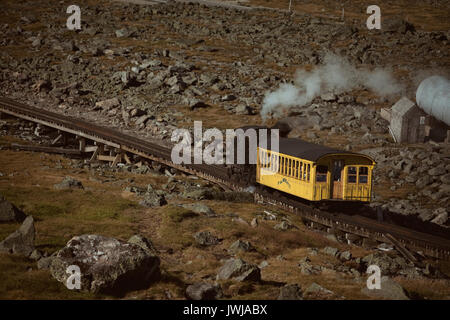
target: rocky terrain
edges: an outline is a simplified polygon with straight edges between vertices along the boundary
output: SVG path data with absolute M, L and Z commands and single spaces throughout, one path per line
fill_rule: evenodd
M 222 130 L 250 124 L 285 124 L 290 130 L 289 136 L 371 155 L 376 161 L 374 206 L 381 206 L 395 213 L 415 216 L 422 220 L 449 227 L 450 193 L 450 144 L 431 142 L 412 145 L 394 143 L 379 109 L 391 106 L 404 94 L 412 100 L 419 81 L 429 74 L 450 75 L 449 20 L 443 19 L 441 13 L 450 10 L 447 2 L 418 2 L 403 4 L 406 14 L 389 4 L 382 30 L 366 30 L 365 3 L 357 1 L 346 6 L 347 16 L 341 19 L 341 5 L 334 1 L 301 2 L 292 13 L 260 7 L 283 9 L 273 1 L 250 1 L 241 4 L 254 9 L 247 10 L 174 2 L 152 5 L 137 5 L 111 1 L 85 1 L 81 7 L 82 18 L 81 31 L 66 29 L 66 8 L 73 3 L 62 1 L 17 2 L 5 0 L 2 4 L 0 31 L 0 95 L 43 108 L 82 118 L 141 137 L 156 138 L 170 145 L 171 132 L 178 127 L 192 128 L 194 120 L 203 120 L 203 127 L 216 127 Z M 43 284 L 56 281 L 46 278 L 53 259 L 72 238 L 84 234 L 107 237 L 120 247 L 134 234 L 143 234 L 157 247 L 162 269 L 161 279 L 148 290 L 135 291 L 125 297 L 154 298 L 297 298 L 368 298 L 361 290 L 365 284 L 365 269 L 373 260 L 383 265 L 383 274 L 395 279 L 407 289 L 408 293 L 391 284 L 398 297 L 449 298 L 446 266 L 430 264 L 423 268 L 414 267 L 394 252 L 381 253 L 372 247 L 358 248 L 327 240 L 308 230 L 295 218 L 281 212 L 269 213 L 252 203 L 245 194 L 223 194 L 220 188 L 154 163 L 142 166 L 124 165 L 114 168 L 98 163 L 87 164 L 80 160 L 26 153 L 22 158 L 15 152 L 1 149 L 0 190 L 5 196 L 0 206 L 7 223 L 0 225 L 4 251 L 36 258 L 39 270 L 35 270 Z M 277 89 L 281 83 L 292 82 L 296 69 L 315 70 L 330 52 L 343 57 L 356 67 L 389 69 L 403 88 L 397 95 L 380 96 L 363 87 L 344 92 L 322 94 L 305 106 L 286 109 L 264 121 L 260 114 L 265 95 Z M 60 192 L 70 204 L 76 195 L 106 215 L 104 234 L 84 223 L 75 228 L 65 225 L 59 215 L 69 215 L 77 223 L 81 217 L 74 206 L 50 203 Z M 48 141 L 45 129 L 5 118 L 0 123 L 1 145 L 27 140 L 36 144 Z M 23 244 L 19 227 L 26 215 L 33 216 L 38 226 L 38 252 L 33 252 L 30 238 Z M 107 191 L 130 202 L 105 209 L 91 203 L 93 195 L 102 199 Z M 282 248 L 261 239 L 275 231 L 282 239 Z M 30 297 L 36 294 L 0 289 L 1 295 L 8 297 Z M 33 173 L 24 160 L 42 162 Z M 116 225 L 123 218 L 128 225 L 125 231 L 118 231 Z M 32 195 L 40 191 L 50 197 L 44 201 Z M 429 292 L 418 289 L 423 283 L 431 283 Z M 423 21 L 418 18 L 420 10 L 429 10 Z M 177 237 L 175 222 L 181 223 L 182 232 Z M 147 254 L 135 247 L 144 262 Z M 90 209 L 82 209 L 93 215 L 89 219 L 98 222 Z M 53 292 L 60 294 L 65 288 L 56 287 Z M 28 260 L 19 260 L 20 266 L 27 266 Z M 12 209 L 13 202 L 23 210 Z M 296 227 L 306 234 L 303 239 Z M 236 230 L 228 230 L 231 222 Z M 59 231 L 52 223 L 63 227 Z

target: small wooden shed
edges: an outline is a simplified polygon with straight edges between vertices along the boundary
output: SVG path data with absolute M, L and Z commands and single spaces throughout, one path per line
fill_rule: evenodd
M 395 104 L 391 107 L 390 122 L 390 129 L 397 142 L 414 143 L 423 142 L 425 137 L 425 120 L 426 114 L 413 102 L 404 96 Z

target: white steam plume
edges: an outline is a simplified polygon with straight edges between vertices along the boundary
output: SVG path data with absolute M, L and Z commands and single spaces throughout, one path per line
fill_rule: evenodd
M 282 111 L 294 106 L 303 106 L 309 104 L 318 96 L 328 92 L 340 93 L 362 87 L 369 89 L 378 95 L 383 97 L 399 93 L 403 90 L 403 86 L 396 81 L 390 72 L 383 69 L 370 70 L 366 68 L 357 68 L 353 66 L 345 59 L 339 56 L 332 54 L 328 54 L 324 60 L 325 64 L 311 71 L 298 70 L 295 75 L 294 84 L 284 83 L 275 91 L 266 94 L 263 101 L 261 115 L 264 120 L 271 114 L 276 117 L 280 115 Z

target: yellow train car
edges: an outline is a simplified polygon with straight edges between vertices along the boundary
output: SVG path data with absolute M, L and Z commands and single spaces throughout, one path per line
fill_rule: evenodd
M 334 200 L 359 201 L 367 202 L 371 201 L 372 187 L 372 173 L 376 162 L 366 155 L 343 151 L 307 142 L 299 139 L 285 138 L 280 138 L 278 152 L 258 147 L 256 179 L 257 183 L 306 199 L 311 201 Z

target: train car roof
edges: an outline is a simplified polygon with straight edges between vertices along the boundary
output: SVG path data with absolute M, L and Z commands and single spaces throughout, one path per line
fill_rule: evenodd
M 279 137 L 279 152 L 283 154 L 289 155 L 295 157 L 316 162 L 321 158 L 327 155 L 332 154 L 344 154 L 361 156 L 366 158 L 373 162 L 375 162 L 372 158 L 366 155 L 333 148 L 328 147 L 309 142 L 296 138 L 291 138 Z M 266 126 L 252 125 L 245 126 L 238 128 L 244 130 L 249 129 L 253 129 L 257 130 L 264 129 L 268 129 L 268 133 L 273 128 L 269 128 Z M 268 149 L 270 149 L 271 142 L 270 141 L 270 134 L 268 134 Z
M 370 158 L 364 155 L 341 150 L 320 145 L 308 142 L 300 139 L 294 138 L 279 138 L 279 152 L 288 155 L 315 162 L 324 156 L 331 154 L 349 154 L 362 156 Z

